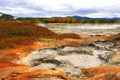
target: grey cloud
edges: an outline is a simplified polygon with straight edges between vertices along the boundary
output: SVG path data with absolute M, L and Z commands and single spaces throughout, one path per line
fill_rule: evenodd
M 29 16 L 33 17 L 37 17 L 41 16 L 39 17 L 46 16 L 52 16 L 57 15 L 55 16 L 60 15 L 62 16 L 67 15 L 65 16 L 69 15 L 67 16 L 72 15 L 82 15 L 84 16 L 88 14 L 99 13 L 104 13 L 109 15 L 107 16 L 114 16 L 112 17 L 116 16 L 115 17 L 120 15 L 120 7 L 119 5 L 109 6 L 111 7 L 96 8 L 81 8 L 75 9 L 72 5 L 68 4 L 63 4 L 61 5 L 63 9 L 59 10 L 45 9 L 45 6 L 38 5 L 34 5 L 30 2 L 28 1 L 30 0 L 0 0 L 0 12 L 3 12 L 14 15 L 15 16 L 28 17 L 26 16 L 31 17 Z M 17 9 L 17 8 L 21 8 L 23 11 Z M 24 11 L 25 9 L 25 13 Z

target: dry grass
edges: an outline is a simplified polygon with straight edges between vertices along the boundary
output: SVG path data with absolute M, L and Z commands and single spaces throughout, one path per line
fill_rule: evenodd
M 70 38 L 81 38 L 78 35 L 74 34 L 63 34 L 59 35 L 51 31 L 46 28 L 38 26 L 35 25 L 29 22 L 13 21 L 7 21 L 3 22 L 0 22 L 0 49 L 13 48 L 16 46 L 23 45 L 29 45 L 31 44 L 39 38 L 57 39 Z

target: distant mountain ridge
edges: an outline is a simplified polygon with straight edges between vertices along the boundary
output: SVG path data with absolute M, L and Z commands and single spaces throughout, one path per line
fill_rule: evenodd
M 120 18 L 119 17 L 107 18 L 92 18 L 88 17 L 76 16 L 78 15 L 73 16 L 59 17 L 51 17 L 47 18 L 43 17 L 45 18 L 37 17 L 18 17 L 18 18 L 14 16 L 8 14 L 0 13 L 0 21 L 11 21 L 16 19 L 22 21 L 29 21 L 33 23 L 39 22 L 48 23 L 120 23 Z
M 69 17 L 73 17 L 78 20 L 120 20 L 120 18 L 116 17 L 110 18 L 93 18 L 87 17 L 75 16 L 67 16 Z

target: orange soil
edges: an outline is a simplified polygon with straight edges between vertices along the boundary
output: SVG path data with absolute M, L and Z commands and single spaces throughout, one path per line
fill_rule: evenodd
M 8 61 L 16 61 L 16 57 L 17 59 L 20 59 L 26 56 L 32 51 L 39 49 L 41 47 L 49 46 L 52 45 L 52 42 L 35 42 L 34 44 L 31 45 L 28 45 L 28 46 L 20 46 L 13 49 L 3 49 L 3 50 L 0 50 L 0 52 L 1 54 L 0 54 L 0 58 L 4 58 L 4 59 L 1 60 L 1 61 L 7 61 L 8 60 Z M 6 58 L 6 59 L 5 58 Z M 15 60 L 14 60 L 15 59 Z
M 4 64 L 0 66 L 0 79 L 13 80 L 36 80 L 33 78 L 37 77 L 36 78 L 39 76 L 43 76 L 38 79 L 45 80 L 52 80 L 49 78 L 56 77 L 53 79 L 58 80 L 59 76 L 60 77 L 65 80 L 113 80 L 112 78 L 114 78 L 114 80 L 119 80 L 120 80 L 120 75 L 119 77 L 120 72 L 120 68 L 119 67 L 110 65 L 106 66 L 97 67 L 93 68 L 85 69 L 81 70 L 85 73 L 86 76 L 82 78 L 76 79 L 71 78 L 67 77 L 65 73 L 61 70 L 40 70 L 42 69 L 37 70 L 31 67 L 22 65 L 15 64 L 7 62 L 0 62 L 0 64 Z M 48 77 L 48 79 L 45 78 Z
M 34 76 L 39 74 L 40 75 L 50 76 L 54 76 L 58 77 L 59 76 L 66 80 L 110 80 L 105 78 L 107 77 L 105 76 L 111 77 L 109 78 L 115 77 L 115 80 L 120 80 L 120 77 L 115 75 L 118 73 L 120 73 L 120 68 L 115 66 L 108 65 L 108 66 L 99 67 L 87 69 L 83 69 L 83 72 L 86 72 L 86 76 L 84 78 L 78 79 L 72 79 L 66 76 L 64 72 L 60 70 L 54 70 L 56 71 L 48 70 L 37 70 L 28 66 L 21 65 L 15 64 L 9 62 L 7 61 L 11 61 L 15 62 L 17 60 L 15 59 L 14 61 L 14 57 L 16 57 L 12 54 L 14 54 L 18 56 L 17 59 L 23 58 L 23 57 L 27 56 L 30 51 L 36 50 L 43 47 L 52 47 L 58 45 L 71 45 L 75 46 L 80 44 L 81 43 L 86 42 L 90 42 L 96 40 L 100 40 L 100 39 L 102 40 L 107 39 L 110 37 L 108 36 L 92 36 L 94 37 L 90 37 L 85 39 L 79 39 L 63 40 L 56 42 L 35 42 L 34 44 L 27 46 L 21 46 L 17 47 L 14 49 L 10 49 L 0 50 L 0 58 L 6 58 L 6 61 L 8 62 L 0 62 L 0 79 L 7 78 L 7 80 L 29 80 L 28 76 Z M 30 79 L 33 80 L 35 79 Z M 49 80 L 48 78 L 47 80 Z
M 54 70 L 56 71 L 48 70 L 40 70 L 42 69 L 37 70 L 31 67 L 22 65 L 15 64 L 8 62 L 0 62 L 0 64 L 3 64 L 1 65 L 0 66 L 0 79 L 15 80 L 29 80 L 29 79 L 30 76 L 41 75 L 49 76 L 53 77 L 51 76 L 61 77 L 67 80 L 73 80 L 69 78 L 68 78 L 65 73 L 61 70 Z
M 94 37 L 89 37 L 85 39 L 64 39 L 57 42 L 35 42 L 34 44 L 25 46 L 19 46 L 15 48 L 10 49 L 6 49 L 0 50 L 0 59 L 1 57 L 0 61 L 12 61 L 13 62 L 17 61 L 17 60 L 22 58 L 26 56 L 32 51 L 45 47 L 52 47 L 62 45 L 66 45 L 79 46 L 80 43 L 86 42 L 90 42 L 96 40 L 102 39 L 106 39 L 108 37 L 106 36 L 92 36 Z
M 116 75 L 120 73 L 120 67 L 109 65 L 108 66 L 104 66 L 92 68 L 87 69 L 83 70 L 84 74 L 85 72 L 87 77 L 80 80 L 119 80 L 120 80 L 120 76 L 118 76 Z M 113 79 L 113 78 L 114 78 L 115 79 Z

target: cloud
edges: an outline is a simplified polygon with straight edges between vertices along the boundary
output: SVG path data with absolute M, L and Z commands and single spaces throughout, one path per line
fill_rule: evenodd
M 15 16 L 24 17 L 45 17 L 62 16 L 68 16 L 77 15 L 91 17 L 120 17 L 120 7 L 119 3 L 120 5 L 120 0 L 0 0 L 0 12 L 11 14 Z

